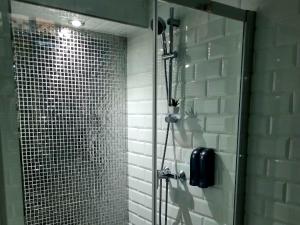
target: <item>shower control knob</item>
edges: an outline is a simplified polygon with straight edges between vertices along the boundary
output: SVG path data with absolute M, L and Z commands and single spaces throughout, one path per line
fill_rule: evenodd
M 180 181 L 185 181 L 186 179 L 186 175 L 184 171 L 182 170 L 181 170 L 178 175 L 178 179 L 182 180 Z
M 179 173 L 172 173 L 170 169 L 167 167 L 166 167 L 162 170 L 158 170 L 157 173 L 158 179 L 173 179 L 177 180 L 184 181 L 186 180 L 186 176 L 185 172 L 181 170 Z

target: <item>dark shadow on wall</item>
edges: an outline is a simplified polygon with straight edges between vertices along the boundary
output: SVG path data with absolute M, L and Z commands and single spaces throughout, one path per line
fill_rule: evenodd
M 221 158 L 220 155 L 216 154 L 216 163 L 215 182 L 214 186 L 202 189 L 204 198 L 207 202 L 208 206 L 211 216 L 216 222 L 216 223 L 221 225 L 224 224 L 233 225 L 233 207 L 234 189 L 229 189 L 234 186 L 234 181 L 232 180 L 232 176 L 229 172 Z
M 177 188 L 173 187 L 171 181 L 170 184 L 170 198 L 172 202 L 176 204 L 179 208 L 179 210 L 177 216 L 173 225 L 182 224 L 192 225 L 192 222 L 191 217 L 189 211 L 190 210 L 194 209 L 194 202 L 192 194 L 188 191 L 187 181 L 183 182 L 181 186 L 179 183 L 181 181 L 177 181 Z M 181 188 L 183 185 L 183 189 Z

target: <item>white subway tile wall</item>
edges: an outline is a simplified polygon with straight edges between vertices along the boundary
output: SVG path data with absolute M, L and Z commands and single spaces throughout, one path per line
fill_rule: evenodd
M 287 2 L 278 0 L 264 0 L 260 2 L 257 14 L 257 19 L 255 43 L 255 62 L 252 86 L 249 146 L 248 151 L 249 155 L 247 176 L 246 211 L 245 225 L 299 225 L 300 217 L 300 204 L 299 200 L 300 192 L 300 180 L 299 176 L 300 166 L 300 144 L 299 139 L 300 131 L 299 127 L 300 123 L 299 104 L 300 76 L 298 47 L 300 42 L 300 0 L 291 0 Z
M 232 224 L 233 212 L 233 198 L 235 167 L 236 136 L 237 128 L 239 82 L 241 61 L 242 23 L 196 11 L 176 8 L 175 11 L 181 22 L 180 28 L 175 31 L 175 47 L 179 54 L 173 69 L 174 73 L 173 93 L 175 98 L 180 99 L 180 113 L 181 119 L 172 129 L 166 155 L 166 164 L 172 171 L 184 169 L 189 179 L 189 163 L 191 151 L 196 147 L 205 146 L 216 149 L 217 159 L 216 186 L 206 189 L 191 186 L 187 183 L 183 184 L 172 181 L 169 195 L 168 224 L 186 224 L 201 225 Z M 145 31 L 128 38 L 127 74 L 128 102 L 128 157 L 129 223 L 133 225 L 150 224 L 151 220 L 151 187 L 152 152 L 151 110 L 152 88 L 151 77 L 152 35 L 151 31 Z M 167 111 L 163 73 L 163 63 L 159 57 L 158 120 L 158 165 L 160 165 L 166 132 L 166 124 L 164 117 Z M 169 7 L 165 5 L 160 8 L 159 14 L 167 20 Z M 163 208 L 165 203 L 165 195 L 163 201 Z

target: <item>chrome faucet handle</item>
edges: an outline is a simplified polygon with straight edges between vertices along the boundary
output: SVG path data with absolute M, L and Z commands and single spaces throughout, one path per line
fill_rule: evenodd
M 169 168 L 167 167 L 166 167 L 162 170 L 157 170 L 158 178 L 159 179 L 173 179 L 182 181 L 182 182 L 186 180 L 186 176 L 184 171 L 181 170 L 178 174 L 173 174 Z
M 167 174 L 171 174 L 171 169 L 170 171 L 169 167 L 166 166 L 163 170 L 164 173 Z
M 177 175 L 179 180 L 184 181 L 186 180 L 186 175 L 184 171 L 182 170 L 180 170 L 178 174 L 179 175 Z

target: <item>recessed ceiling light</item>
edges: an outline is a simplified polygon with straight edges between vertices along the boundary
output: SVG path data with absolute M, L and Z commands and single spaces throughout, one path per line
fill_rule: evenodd
M 71 21 L 71 25 L 75 27 L 79 27 L 83 25 L 83 22 L 77 19 L 75 19 Z

